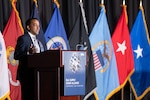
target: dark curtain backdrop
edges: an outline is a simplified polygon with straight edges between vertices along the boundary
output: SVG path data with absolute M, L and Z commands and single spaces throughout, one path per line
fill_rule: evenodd
M 60 4 L 60 9 L 61 13 L 64 23 L 68 37 L 70 36 L 70 32 L 72 29 L 73 24 L 75 20 L 77 3 L 80 0 L 58 0 Z M 106 12 L 111 33 L 113 33 L 114 29 L 119 18 L 121 13 L 121 5 L 123 0 L 104 0 L 105 5 L 106 9 Z M 101 1 L 102 0 L 83 0 L 84 4 L 85 12 L 86 15 L 89 32 L 90 33 L 97 18 L 99 14 L 100 9 L 99 5 Z M 52 0 L 36 0 L 38 1 L 38 5 L 39 15 L 41 19 L 42 23 L 43 30 L 45 31 L 49 22 L 51 18 L 52 12 L 53 14 L 53 9 Z M 32 9 L 33 0 L 17 0 L 17 8 L 19 12 L 21 20 L 22 20 L 23 27 L 25 26 L 25 22 L 30 16 Z M 2 32 L 8 20 L 10 13 L 11 9 L 11 5 L 10 1 L 12 0 L 0 0 L 0 29 Z M 133 24 L 138 12 L 139 4 L 140 0 L 126 0 L 127 9 L 129 24 L 128 22 L 129 30 L 131 30 Z M 143 6 L 145 10 L 145 15 L 148 27 L 149 30 L 150 28 L 150 15 L 149 11 L 150 7 L 149 8 L 150 2 L 150 0 L 142 0 L 143 2 Z
M 76 10 L 78 3 L 79 0 L 58 0 L 60 4 L 60 9 L 63 20 L 68 38 L 69 38 L 71 31 L 76 20 L 77 10 Z M 112 34 L 119 18 L 121 13 L 121 5 L 123 0 L 104 0 L 105 5 L 106 9 L 106 14 L 108 19 L 108 23 L 110 28 L 111 35 Z M 87 22 L 89 33 L 89 35 L 96 21 L 100 11 L 100 9 L 99 5 L 101 1 L 99 0 L 83 0 L 84 4 L 85 11 Z M 39 14 L 42 24 L 43 30 L 45 31 L 51 18 L 53 11 L 53 7 L 52 0 L 37 0 L 38 2 L 38 6 Z M 25 27 L 25 22 L 30 16 L 32 9 L 33 0 L 17 0 L 17 9 L 19 13 L 22 23 L 23 27 Z M 4 29 L 10 15 L 11 9 L 11 5 L 10 1 L 12 0 L 0 0 L 0 29 L 2 33 Z M 140 0 L 126 0 L 127 9 L 128 17 L 128 22 L 129 30 L 131 30 L 133 24 L 138 12 L 139 4 Z M 143 6 L 145 10 L 145 14 L 146 20 L 148 26 L 148 30 L 150 30 L 150 0 L 142 0 L 143 2 Z M 124 89 L 124 100 L 128 100 L 132 98 L 134 100 L 134 96 L 130 93 L 129 83 L 128 85 L 128 82 Z M 118 100 L 116 99 L 121 100 L 121 92 L 119 92 L 115 95 L 110 99 Z M 149 94 L 142 100 L 150 100 L 149 97 L 150 97 Z

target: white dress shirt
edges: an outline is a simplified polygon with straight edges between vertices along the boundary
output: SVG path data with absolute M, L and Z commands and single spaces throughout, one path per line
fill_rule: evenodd
M 35 35 L 34 35 L 29 32 L 28 32 L 32 40 L 33 44 L 33 45 L 36 49 L 36 53 L 40 53 L 40 47 L 38 43 L 38 40 L 37 40 Z

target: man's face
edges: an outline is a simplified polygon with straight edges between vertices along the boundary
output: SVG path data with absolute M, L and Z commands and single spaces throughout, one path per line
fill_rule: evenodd
M 40 29 L 40 25 L 38 20 L 34 19 L 32 20 L 31 21 L 31 22 L 28 28 L 29 31 L 34 35 L 38 35 Z

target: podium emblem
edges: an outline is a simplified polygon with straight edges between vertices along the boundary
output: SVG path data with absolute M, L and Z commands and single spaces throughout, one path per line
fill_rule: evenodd
M 80 62 L 80 58 L 79 55 L 78 55 L 75 53 L 73 53 L 71 57 L 69 62 L 71 71 L 74 73 L 75 73 L 80 70 L 81 66 Z

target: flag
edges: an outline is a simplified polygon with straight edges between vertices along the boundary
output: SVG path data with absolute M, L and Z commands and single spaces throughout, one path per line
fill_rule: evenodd
M 10 92 L 9 80 L 8 73 L 8 68 L 7 59 L 6 52 L 6 48 L 3 37 L 1 31 L 0 32 L 0 65 L 1 63 L 0 70 L 0 100 L 5 100 L 7 98 L 9 100 L 10 100 L 10 96 L 9 98 Z
M 134 68 L 134 62 L 132 49 L 131 44 L 130 36 L 127 24 L 127 16 L 126 7 L 124 4 L 122 7 L 122 13 L 120 17 L 117 25 L 112 37 L 113 47 L 114 45 L 114 50 L 116 58 L 118 71 L 119 79 L 121 87 L 124 87 L 127 81 L 133 72 Z
M 19 17 L 19 14 L 16 8 L 14 0 L 12 0 L 12 9 L 10 17 L 7 23 L 3 32 L 3 34 L 5 42 L 6 47 L 7 59 L 9 71 L 9 75 L 10 87 L 10 96 L 12 100 L 21 100 L 21 86 L 19 81 L 17 80 L 16 79 L 18 65 L 18 61 L 14 60 L 14 52 L 17 40 L 18 37 L 23 34 L 23 28 L 21 24 L 21 21 Z
M 136 99 L 140 100 L 145 96 L 148 91 L 150 91 L 150 78 L 149 80 L 150 72 L 150 60 L 149 62 L 150 56 L 150 45 L 148 33 L 146 22 L 144 15 L 144 10 L 142 6 L 141 6 L 135 21 L 131 31 L 131 40 L 133 52 L 134 58 L 134 66 L 135 70 L 133 74 L 130 79 L 131 86 Z
M 87 100 L 94 92 L 96 88 L 96 82 L 95 77 L 94 66 L 92 53 L 90 44 L 88 36 L 86 32 L 87 32 L 84 25 L 82 14 L 80 8 L 81 7 L 83 7 L 83 5 L 80 1 L 80 4 L 79 2 L 80 6 L 78 6 L 77 15 L 75 19 L 76 19 L 75 23 L 72 24 L 74 25 L 71 31 L 70 37 L 69 38 L 69 42 L 71 50 L 87 50 L 87 60 L 88 64 L 87 62 L 86 75 L 86 87 L 85 94 L 82 98 L 83 100 Z
M 42 26 L 39 15 L 38 16 L 38 11 L 36 6 L 36 2 L 34 0 L 33 6 L 33 10 L 31 14 L 31 18 L 37 18 L 39 20 L 40 24 L 40 30 L 38 35 L 36 36 L 37 38 L 42 44 L 44 48 L 44 50 L 47 50 L 46 43 L 43 30 L 42 27 Z
M 110 33 L 109 27 L 108 25 L 106 16 L 105 12 L 105 8 L 104 6 L 100 6 L 102 7 L 101 10 L 100 14 L 93 28 L 89 37 L 92 48 L 93 56 L 96 52 L 97 55 L 101 55 L 102 57 L 102 59 L 98 58 L 101 64 L 101 65 L 98 69 L 97 66 L 93 66 L 95 67 L 96 79 L 97 84 L 97 88 L 94 94 L 96 98 L 96 100 L 108 100 L 112 95 L 120 90 L 119 87 L 119 83 L 118 72 L 117 67 L 116 60 L 113 47 L 111 38 Z M 97 51 L 102 51 L 98 53 Z
M 46 40 L 47 46 L 48 49 L 51 50 L 58 50 L 56 49 L 68 50 L 70 49 L 66 33 L 63 22 L 59 9 L 54 2 L 54 12 L 51 19 L 49 24 L 44 35 Z

